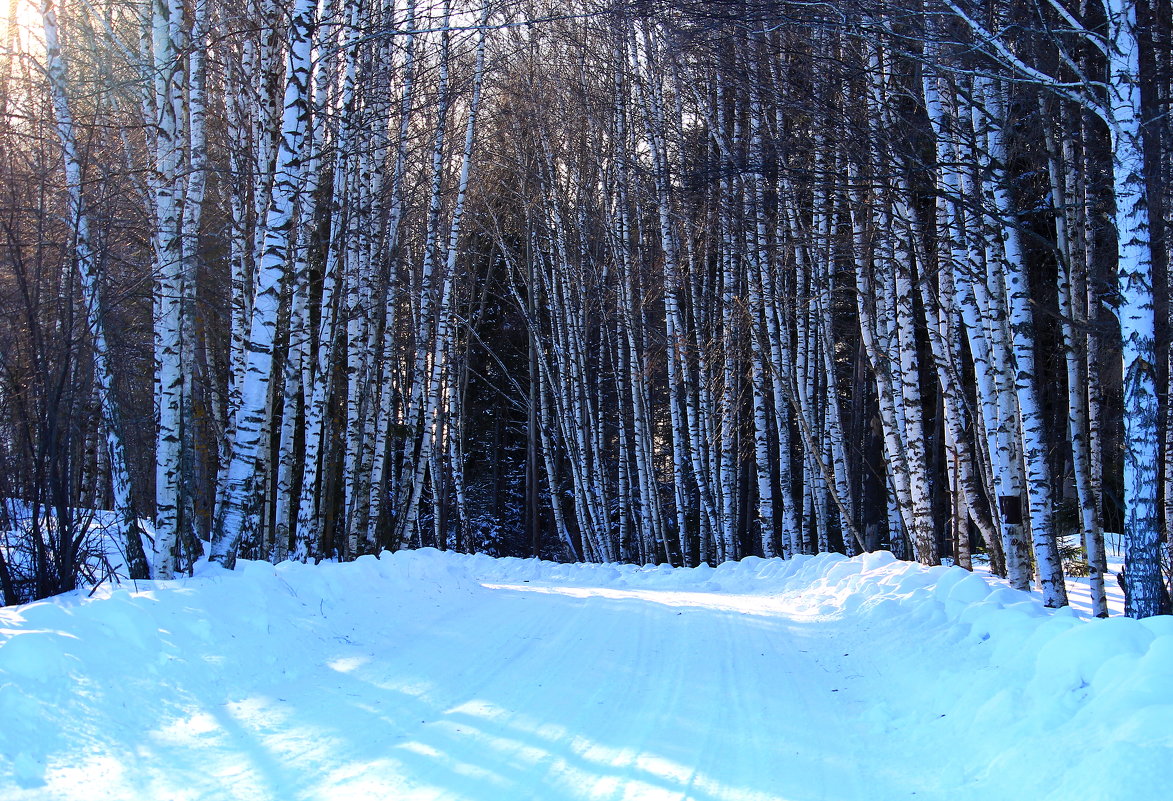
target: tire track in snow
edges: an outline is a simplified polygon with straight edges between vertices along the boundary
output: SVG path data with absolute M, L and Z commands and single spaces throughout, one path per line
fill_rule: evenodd
M 491 795 L 509 783 L 499 774 L 510 771 L 500 749 L 501 741 L 470 712 L 485 712 L 497 707 L 484 701 L 523 675 L 530 655 L 552 645 L 550 621 L 516 605 L 488 604 L 480 592 L 454 600 L 441 614 L 418 625 L 409 625 L 403 649 L 391 648 L 374 667 L 356 672 L 376 697 L 386 698 L 386 716 L 378 736 L 385 748 L 383 754 L 373 753 L 370 767 L 345 777 L 349 786 L 367 788 L 372 799 L 390 791 L 396 799 L 423 798 L 508 797 Z M 338 770 L 318 778 L 323 789 L 338 785 Z M 569 630 L 554 627 L 555 637 L 569 638 Z
M 535 790 L 514 797 L 616 799 L 627 798 L 766 799 L 795 797 L 805 799 L 865 798 L 851 744 L 858 734 L 838 723 L 845 718 L 843 698 L 834 693 L 836 680 L 824 679 L 817 660 L 801 655 L 792 630 L 781 617 L 743 616 L 725 609 L 708 609 L 695 605 L 680 610 L 649 599 L 592 597 L 588 594 L 573 604 L 589 628 L 571 639 L 571 648 L 560 645 L 524 655 L 524 673 L 561 677 L 567 686 L 590 687 L 587 666 L 598 653 L 623 654 L 630 662 L 630 681 L 612 682 L 576 699 L 578 714 L 558 705 L 533 708 L 533 699 L 513 698 L 525 716 L 562 717 L 583 743 L 602 735 L 599 718 L 590 713 L 600 703 L 611 711 L 603 727 L 613 756 L 608 770 L 601 770 L 592 789 L 567 787 L 564 775 L 575 775 L 565 753 L 533 767 L 546 777 L 529 776 Z M 534 587 L 532 610 L 554 621 L 570 599 L 540 593 L 552 587 Z M 782 756 L 797 744 L 792 760 Z
M 650 609 L 642 614 L 632 614 L 629 601 L 604 601 L 618 620 L 634 619 L 638 621 L 638 636 L 624 643 L 633 680 L 619 684 L 620 694 L 604 703 L 611 714 L 605 723 L 611 734 L 612 769 L 604 788 L 596 787 L 591 800 L 617 801 L 621 799 L 678 797 L 673 790 L 681 783 L 680 766 L 654 747 L 659 739 L 655 736 L 667 721 L 676 724 L 673 712 L 679 703 L 686 671 L 685 657 L 690 650 L 675 631 L 676 621 L 663 610 Z M 601 599 L 589 599 L 597 605 Z
M 650 694 L 646 679 L 663 673 L 640 659 L 651 659 L 659 621 L 614 606 L 614 602 L 584 599 L 534 593 L 523 606 L 541 620 L 554 633 L 520 656 L 510 673 L 515 677 L 540 676 L 543 682 L 506 681 L 506 686 L 487 688 L 507 708 L 490 721 L 498 725 L 503 737 L 521 738 L 530 744 L 511 754 L 523 764 L 508 798 L 575 798 L 604 799 L 621 798 L 637 781 L 638 767 L 634 765 L 641 752 L 629 744 L 644 737 L 656 718 L 649 708 Z M 680 663 L 673 657 L 668 664 Z

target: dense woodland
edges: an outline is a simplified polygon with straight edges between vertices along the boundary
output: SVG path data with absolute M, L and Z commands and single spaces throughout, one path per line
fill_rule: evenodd
M 492 0 L 238 0 L 9 0 L 0 71 L 0 496 L 5 497 L 0 582 L 8 604 L 74 588 L 86 561 L 88 509 L 114 510 L 133 576 L 171 578 L 209 547 L 213 561 L 349 558 L 377 550 L 420 546 L 559 559 L 698 565 L 737 558 L 883 549 L 928 564 L 983 559 L 1020 589 L 1036 583 L 1051 607 L 1065 604 L 1063 568 L 1089 570 L 1103 612 L 1104 531 L 1122 532 L 1130 613 L 1141 617 L 1167 610 L 1173 504 L 1168 228 L 1173 222 L 1173 60 L 1169 0 L 714 0 Z

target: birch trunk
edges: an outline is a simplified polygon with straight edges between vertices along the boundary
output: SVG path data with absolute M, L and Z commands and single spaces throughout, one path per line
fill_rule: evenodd
M 214 527 L 211 559 L 229 568 L 234 566 L 242 532 L 254 510 L 257 475 L 263 456 L 259 448 L 267 420 L 266 407 L 272 375 L 272 364 L 279 303 L 288 267 L 290 237 L 293 231 L 302 169 L 302 146 L 308 120 L 312 46 L 316 9 L 312 0 L 297 0 L 293 10 L 281 140 L 272 197 L 266 214 L 264 244 L 258 266 L 250 323 L 248 353 L 230 460 L 223 478 L 225 489 Z
M 1128 613 L 1137 618 L 1161 614 L 1162 585 L 1159 514 L 1157 504 L 1159 459 L 1156 338 L 1153 273 L 1142 127 L 1137 9 L 1136 0 L 1106 0 L 1108 55 L 1108 119 L 1112 142 L 1120 308 L 1118 312 L 1123 346 L 1125 446 L 1124 483 L 1126 562 L 1125 579 Z
M 1055 214 L 1056 242 L 1059 257 L 1057 290 L 1067 378 L 1068 434 L 1071 444 L 1072 462 L 1082 535 L 1088 566 L 1092 613 L 1098 617 L 1108 617 L 1103 572 L 1103 534 L 1091 481 L 1086 398 L 1086 380 L 1087 368 L 1075 326 L 1076 320 L 1072 273 L 1076 265 L 1068 218 L 1069 200 L 1064 165 L 1072 155 L 1069 138 L 1061 148 L 1068 154 L 1066 159 L 1055 139 L 1056 133 L 1047 120 L 1045 104 L 1043 104 L 1044 131 L 1048 154 L 1048 171 Z
M 108 460 L 118 537 L 125 549 L 129 579 L 145 579 L 149 577 L 149 569 L 142 544 L 140 527 L 134 505 L 131 474 L 121 434 L 119 407 L 115 397 L 113 364 L 106 337 L 101 269 L 90 235 L 90 222 L 82 192 L 83 171 L 78 152 L 74 120 L 66 92 L 68 81 L 66 63 L 61 51 L 56 10 L 53 0 L 41 0 L 40 9 L 45 45 L 45 69 L 49 84 L 57 132 L 60 139 L 73 240 L 72 257 L 80 279 L 93 356 L 94 375 Z
M 156 510 L 154 572 L 158 578 L 172 578 L 178 562 L 183 506 L 183 433 L 182 420 L 184 381 L 182 357 L 183 246 L 181 224 L 183 186 L 181 167 L 185 145 L 181 53 L 181 43 L 175 40 L 182 24 L 183 6 L 178 0 L 154 0 L 152 5 L 151 54 L 154 76 L 150 118 L 155 121 L 154 155 L 156 170 L 151 178 L 155 229 L 153 239 L 156 276 L 155 303 L 156 415 Z
M 404 257 L 399 254 L 400 230 L 405 210 L 405 183 L 409 142 L 408 137 L 415 86 L 416 20 L 416 0 L 408 0 L 404 25 L 408 33 L 402 62 L 403 82 L 400 98 L 398 138 L 390 192 L 390 205 L 384 238 L 391 262 L 390 268 L 395 274 L 404 269 Z M 367 541 L 373 543 L 377 542 L 377 529 L 382 520 L 384 500 L 389 491 L 390 455 L 391 438 L 388 430 L 392 421 L 394 393 L 384 380 L 381 384 L 381 401 L 375 428 L 375 450 L 373 456 L 373 474 L 371 479 Z M 384 358 L 390 358 L 396 333 L 395 312 L 401 302 L 393 286 L 388 292 L 383 351 Z M 389 283 L 394 285 L 398 276 L 393 274 Z
M 920 282 L 922 303 L 929 312 L 929 337 L 941 392 L 951 478 L 956 485 L 958 501 L 964 505 L 965 516 L 955 509 L 954 519 L 959 521 L 958 542 L 968 544 L 967 518 L 977 526 L 988 549 L 995 572 L 1005 572 L 1004 558 L 1000 536 L 990 516 L 981 510 L 983 494 L 975 465 L 979 460 L 966 422 L 978 427 L 981 421 L 973 419 L 962 391 L 961 320 L 954 274 L 968 263 L 967 229 L 962 206 L 962 181 L 958 170 L 955 140 L 958 134 L 955 87 L 927 71 L 923 85 L 926 107 L 935 138 L 938 181 L 938 194 L 936 206 L 937 246 L 937 285 L 934 297 L 930 280 Z M 984 481 L 986 498 L 992 492 L 989 481 Z
M 988 142 L 992 171 L 990 193 L 997 218 L 989 222 L 1003 230 L 1002 248 L 1006 296 L 1014 369 L 1014 386 L 1018 404 L 1018 418 L 1029 503 L 1029 522 L 1035 559 L 1045 605 L 1050 608 L 1067 605 L 1066 590 L 1054 532 L 1050 473 L 1046 457 L 1047 441 L 1037 387 L 1034 351 L 1034 326 L 1028 282 L 1020 240 L 1018 216 L 1012 205 L 1006 185 L 1007 150 L 1004 138 L 1004 121 L 1008 119 L 1005 89 L 982 81 L 990 116 Z
M 410 394 L 405 406 L 407 430 L 419 432 L 408 438 L 404 445 L 402 474 L 404 478 L 398 491 L 397 509 L 400 519 L 397 524 L 397 541 L 403 541 L 414 528 L 432 441 L 429 419 L 436 409 L 425 393 L 432 387 L 429 359 L 433 353 L 433 326 L 439 326 L 437 314 L 437 285 L 436 267 L 444 170 L 444 153 L 447 131 L 446 120 L 451 101 L 449 85 L 449 24 L 451 4 L 445 0 L 442 10 L 436 116 L 432 147 L 431 188 L 418 289 L 418 304 L 415 308 L 415 326 L 414 361 L 410 376 Z

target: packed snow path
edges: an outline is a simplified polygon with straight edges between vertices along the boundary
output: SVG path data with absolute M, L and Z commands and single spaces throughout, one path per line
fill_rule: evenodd
M 1173 782 L 1173 619 L 1084 621 L 956 569 L 927 570 L 878 554 L 851 560 L 829 556 L 685 570 L 574 566 L 416 551 L 344 565 L 248 564 L 236 574 L 211 572 L 192 580 L 110 592 L 95 600 L 65 599 L 0 612 L 0 799 L 399 800 L 691 799 L 698 801 L 885 801 L 889 799 L 1141 799 Z

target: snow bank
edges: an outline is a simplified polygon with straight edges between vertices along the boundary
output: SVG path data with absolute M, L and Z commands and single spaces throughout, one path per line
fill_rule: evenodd
M 838 616 L 863 629 L 872 629 L 903 638 L 903 676 L 891 676 L 910 700 L 914 725 L 933 728 L 946 738 L 926 789 L 950 771 L 965 770 L 983 798 L 1103 799 L 1144 798 L 1173 781 L 1173 617 L 1088 619 L 1068 609 L 1046 610 L 1037 597 L 957 567 L 926 568 L 879 553 L 853 559 L 824 554 L 796 564 L 782 591 L 806 598 L 798 607 L 816 615 Z M 962 767 L 950 749 L 962 749 Z M 960 658 L 942 660 L 944 651 Z
M 781 560 L 756 559 L 690 569 L 617 565 L 571 565 L 420 550 L 316 566 L 243 562 L 234 573 L 204 564 L 193 579 L 100 588 L 92 599 L 78 593 L 0 612 L 0 798 L 57 799 L 48 788 L 122 782 L 148 798 L 167 791 L 160 778 L 126 778 L 111 753 L 139 749 L 145 732 L 181 743 L 200 736 L 199 719 L 179 714 L 194 697 L 268 698 L 276 681 L 314 680 L 313 661 L 351 644 L 358 650 L 328 662 L 335 674 L 404 646 L 427 648 L 428 628 L 506 593 L 553 592 L 703 607 L 722 613 L 782 616 L 832 639 L 835 650 L 868 660 L 866 668 L 826 665 L 860 680 L 860 724 L 900 740 L 911 788 L 926 798 L 948 786 L 951 799 L 1139 799 L 1173 781 L 1173 618 L 1086 620 L 1069 610 L 1047 610 L 1033 597 L 959 568 L 925 568 L 879 552 L 850 559 L 832 554 Z M 183 798 L 220 798 L 211 790 L 196 783 Z M 159 765 L 158 775 L 183 775 L 184 766 Z M 79 763 L 75 754 L 80 740 L 90 754 Z M 89 766 L 67 784 L 75 763 Z

